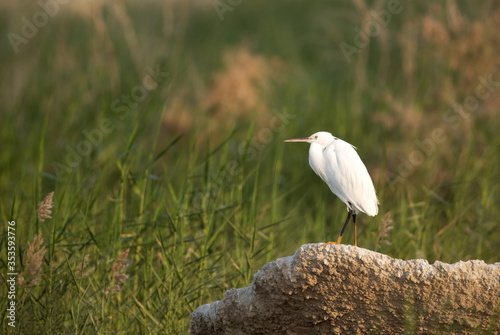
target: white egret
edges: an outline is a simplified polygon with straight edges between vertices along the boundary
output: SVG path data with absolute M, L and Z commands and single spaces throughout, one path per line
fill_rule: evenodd
M 305 142 L 310 143 L 309 156 L 309 164 L 314 171 L 329 187 L 331 191 L 347 205 L 348 215 L 337 242 L 329 242 L 325 244 L 340 244 L 343 235 L 346 227 L 352 216 L 354 227 L 354 245 L 357 245 L 356 234 L 356 217 L 359 212 L 363 212 L 370 216 L 376 216 L 378 213 L 378 202 L 374 186 L 370 176 L 365 166 L 359 156 L 354 146 L 340 139 L 335 137 L 328 132 L 320 131 L 308 137 L 285 140 L 285 142 Z

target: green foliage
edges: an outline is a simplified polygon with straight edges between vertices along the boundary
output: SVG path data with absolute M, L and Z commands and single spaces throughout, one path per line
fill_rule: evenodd
M 118 1 L 113 5 L 60 5 L 60 11 L 15 53 L 7 38 L 0 41 L 1 175 L 0 274 L 7 274 L 6 251 L 7 221 L 16 220 L 17 271 L 25 275 L 29 245 L 41 230 L 47 252 L 40 269 L 41 279 L 37 285 L 16 288 L 17 326 L 15 330 L 2 323 L 3 330 L 18 333 L 187 333 L 190 313 L 200 305 L 221 299 L 228 288 L 248 286 L 254 273 L 267 262 L 293 253 L 301 244 L 336 240 L 346 214 L 345 207 L 307 166 L 307 145 L 283 143 L 283 139 L 308 135 L 323 129 L 354 144 L 372 174 L 381 204 L 378 217 L 359 216 L 358 245 L 401 259 L 422 258 L 447 262 L 474 259 L 496 262 L 500 253 L 499 211 L 500 194 L 498 112 L 500 88 L 495 86 L 474 112 L 446 114 L 453 102 L 462 103 L 489 74 L 498 82 L 497 56 L 488 49 L 498 41 L 486 33 L 463 58 L 434 43 L 423 31 L 431 17 L 434 31 L 441 25 L 450 50 L 462 50 L 475 23 L 481 21 L 487 31 L 491 13 L 499 12 L 498 5 L 488 0 L 482 6 L 451 8 L 449 2 L 438 2 L 432 7 L 402 1 L 404 9 L 347 62 L 339 46 L 343 42 L 355 45 L 355 30 L 364 14 L 385 9 L 385 2 L 368 3 L 368 10 L 341 2 L 243 2 L 220 18 L 211 4 L 145 2 L 140 4 Z M 247 43 L 257 71 L 270 80 L 261 82 L 256 103 L 245 110 L 208 110 L 203 102 L 208 91 L 222 81 L 231 64 L 224 60 L 226 50 L 237 50 Z M 3 10 L 0 32 L 21 34 L 23 16 L 30 18 L 41 8 L 16 6 Z M 41 222 L 36 215 L 38 203 L 54 190 L 52 218 Z M 112 276 L 113 266 L 127 248 L 123 282 Z M 381 231 L 378 226 L 389 211 L 393 229 Z M 348 228 L 342 242 L 353 243 L 352 230 Z M 232 89 L 222 93 L 220 100 L 237 95 Z M 462 19 L 460 28 L 453 27 L 453 14 Z M 8 301 L 2 300 L 0 308 L 4 320 Z M 280 62 L 261 65 L 276 56 Z

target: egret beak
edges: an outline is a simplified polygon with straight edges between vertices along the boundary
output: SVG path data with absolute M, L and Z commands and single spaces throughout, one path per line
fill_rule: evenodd
M 298 138 L 285 140 L 284 142 L 305 142 L 309 143 L 311 142 L 311 138 L 309 137 L 305 137 L 303 138 Z

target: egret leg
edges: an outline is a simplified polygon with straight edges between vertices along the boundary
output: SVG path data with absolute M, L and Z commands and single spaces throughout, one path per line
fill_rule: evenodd
M 357 246 L 356 230 L 356 214 L 351 215 L 353 216 L 354 233 L 354 246 Z
M 350 219 L 353 214 L 352 210 L 349 210 L 348 213 L 348 215 L 345 222 L 340 234 L 340 235 L 336 242 L 328 242 L 323 245 L 324 246 L 330 244 L 340 244 L 340 242 L 341 240 L 347 225 L 349 223 Z

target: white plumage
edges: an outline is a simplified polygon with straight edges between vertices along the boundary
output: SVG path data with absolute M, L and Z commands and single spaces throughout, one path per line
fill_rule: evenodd
M 358 154 L 354 146 L 334 136 L 327 132 L 318 132 L 308 137 L 288 140 L 284 142 L 305 142 L 310 143 L 309 156 L 309 163 L 311 167 L 315 172 L 329 187 L 331 191 L 347 205 L 348 216 L 341 233 L 336 243 L 340 243 L 344 230 L 352 215 L 355 230 L 356 215 L 360 212 L 366 213 L 367 215 L 374 216 L 378 214 L 378 202 L 374 186 L 370 176 L 366 168 Z M 355 245 L 357 244 L 355 235 Z

